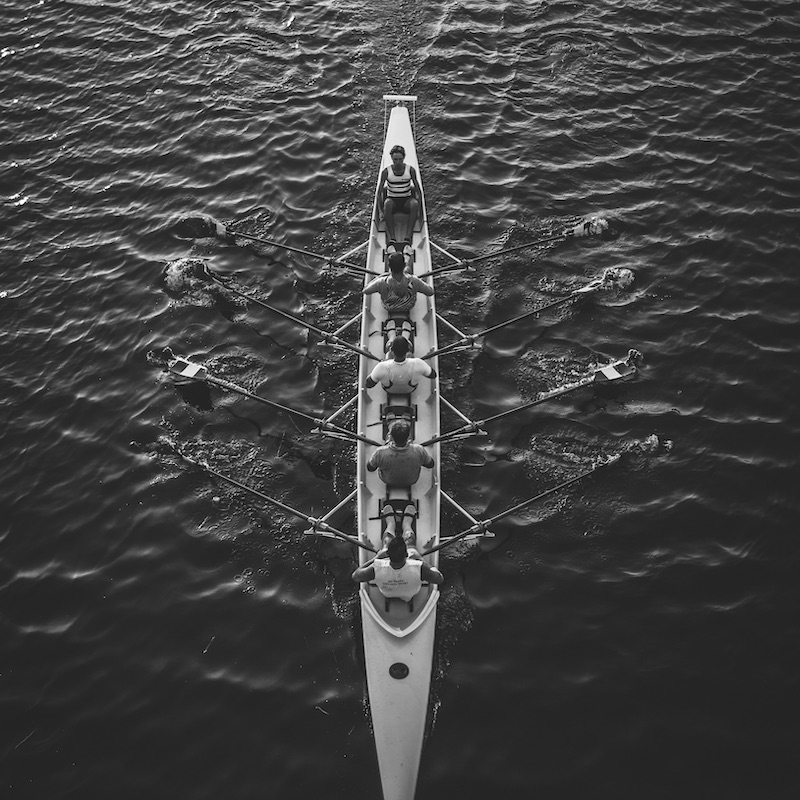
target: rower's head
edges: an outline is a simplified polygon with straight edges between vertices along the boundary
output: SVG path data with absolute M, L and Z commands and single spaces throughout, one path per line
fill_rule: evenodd
M 389 155 L 391 159 L 394 164 L 402 164 L 404 160 L 405 156 L 405 149 L 400 145 L 396 145 L 391 148 Z
M 403 336 L 397 335 L 392 341 L 390 348 L 394 360 L 400 362 L 404 361 L 409 351 L 410 347 L 408 339 Z
M 403 419 L 393 422 L 389 429 L 389 435 L 396 446 L 404 447 L 408 442 L 411 429 L 409 422 Z
M 408 554 L 406 543 L 401 536 L 396 535 L 387 543 L 387 554 L 391 562 L 395 564 L 401 565 L 406 561 Z
M 393 252 L 388 259 L 388 266 L 393 278 L 398 279 L 401 277 L 405 269 L 405 259 L 403 254 L 399 252 Z

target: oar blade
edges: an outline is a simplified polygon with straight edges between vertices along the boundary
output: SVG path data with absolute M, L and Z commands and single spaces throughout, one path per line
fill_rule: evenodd
M 215 237 L 213 238 L 227 239 L 228 236 L 226 226 L 214 218 L 207 215 L 183 216 L 173 227 L 173 231 L 178 238 L 187 239 L 193 239 Z
M 184 379 L 199 380 L 206 380 L 208 377 L 207 369 L 203 366 L 190 361 L 182 357 L 178 357 L 171 361 L 168 366 L 170 373 Z
M 636 373 L 636 367 L 624 361 L 620 361 L 603 367 L 594 373 L 594 383 L 607 383 L 625 379 L 630 377 Z
M 637 374 L 639 361 L 642 359 L 642 354 L 638 351 L 634 349 L 630 349 L 626 358 L 605 366 L 597 370 L 594 375 L 594 382 L 599 384 L 612 382 L 629 378 Z

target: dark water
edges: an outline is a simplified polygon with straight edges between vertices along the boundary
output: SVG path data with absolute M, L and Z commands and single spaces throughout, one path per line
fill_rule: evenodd
M 307 426 L 236 396 L 179 391 L 158 366 L 163 347 L 201 359 L 249 389 L 312 413 L 331 412 L 350 396 L 354 362 L 288 323 L 205 282 L 168 280 L 167 263 L 196 257 L 262 299 L 332 329 L 356 314 L 358 281 L 311 258 L 177 239 L 172 225 L 183 214 L 206 213 L 311 251 L 341 255 L 365 240 L 381 144 L 384 92 L 418 93 L 418 145 L 434 241 L 460 256 L 511 246 L 590 212 L 608 215 L 624 229 L 617 241 L 583 240 L 521 252 L 439 281 L 437 307 L 462 330 L 477 331 L 585 283 L 613 265 L 634 271 L 635 283 L 489 336 L 483 349 L 442 363 L 444 393 L 471 416 L 487 417 L 637 348 L 646 357 L 637 381 L 600 393 L 585 391 L 492 426 L 490 440 L 444 449 L 444 487 L 475 515 L 492 515 L 585 468 L 598 456 L 627 451 L 624 462 L 498 525 L 493 550 L 461 549 L 446 556 L 432 730 L 423 758 L 417 798 L 795 798 L 800 791 L 797 488 L 800 429 L 797 400 L 798 276 L 800 11 L 796 3 L 316 3 L 12 2 L 3 13 L 2 309 L 2 559 L 0 563 L 0 795 L 11 798 L 374 798 L 380 789 L 364 698 L 357 606 L 348 547 L 300 536 L 302 526 L 191 470 L 169 453 L 171 441 L 308 513 L 321 515 L 350 490 L 350 450 L 312 435 Z

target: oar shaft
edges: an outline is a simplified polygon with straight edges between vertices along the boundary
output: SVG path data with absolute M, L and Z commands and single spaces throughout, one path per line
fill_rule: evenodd
M 587 286 L 555 300 L 512 318 L 492 326 L 477 333 L 465 336 L 457 341 L 422 356 L 423 360 L 448 353 L 468 345 L 474 346 L 475 341 L 479 338 L 516 323 L 537 315 L 560 305 L 574 301 L 580 296 L 594 290 L 596 287 L 589 283 Z
M 221 480 L 254 496 L 276 507 L 289 514 L 305 521 L 311 523 L 313 518 L 289 506 L 274 498 L 270 497 L 256 489 L 216 470 L 205 464 L 201 464 L 185 456 L 181 456 L 186 460 L 193 464 L 197 464 L 208 473 Z
M 534 407 L 550 400 L 567 395 L 594 382 L 594 375 L 591 377 L 582 379 L 569 386 L 541 394 L 536 399 L 515 408 L 502 412 L 481 420 L 475 423 L 479 427 L 517 413 Z
M 602 468 L 617 462 L 621 457 L 617 455 L 610 459 L 553 487 L 542 492 L 537 495 L 510 508 L 486 520 L 481 521 L 467 529 L 460 532 L 422 554 L 424 556 L 442 549 L 459 541 L 472 534 L 479 534 L 487 531 L 492 524 L 523 509 L 528 506 L 545 498 L 587 477 Z
M 338 260 L 334 258 L 283 243 L 259 237 L 239 231 L 235 230 L 228 226 L 226 226 L 227 233 L 234 237 L 238 237 L 275 247 L 313 258 L 330 262 L 363 273 L 367 273 L 371 274 L 371 271 L 350 262 Z
M 556 234 L 509 248 L 504 249 L 496 252 L 482 255 L 468 260 L 470 264 L 483 261 L 503 255 L 520 251 L 521 250 L 555 241 L 562 240 L 567 238 L 567 234 L 563 232 Z
M 568 233 L 564 232 L 513 247 L 475 257 L 459 260 L 446 251 L 442 251 L 447 255 L 454 259 L 456 263 L 436 268 L 420 275 L 421 278 L 468 269 L 477 263 L 490 259 L 502 256 L 532 247 L 568 238 Z
M 326 420 L 318 418 L 301 411 L 283 405 L 250 392 L 230 382 L 208 375 L 203 380 L 220 387 L 289 414 L 294 415 L 316 424 L 321 432 L 331 431 L 340 437 L 355 441 L 359 441 L 374 446 L 380 446 L 380 443 Z
M 579 481 L 595 472 L 599 467 L 595 467 L 590 470 L 586 471 L 542 492 L 534 497 L 520 503 L 507 510 L 496 515 L 485 521 L 484 524 L 488 526 L 523 509 L 532 504 L 546 498 L 559 491 Z
M 595 376 L 581 380 L 570 386 L 542 394 L 534 400 L 520 406 L 474 422 L 465 418 L 467 424 L 438 435 L 422 443 L 424 447 L 429 446 L 437 442 L 441 442 L 473 435 L 484 434 L 483 427 L 488 424 L 531 408 L 548 401 L 566 395 L 592 383 Z
M 249 294 L 231 286 L 213 273 L 210 269 L 206 268 L 206 272 L 211 278 L 229 291 L 250 301 L 278 315 L 303 327 L 316 334 L 326 342 L 337 345 L 376 361 L 381 359 L 377 356 L 359 346 L 350 343 L 334 334 L 328 333 L 299 317 L 271 305 Z
M 314 528 L 318 527 L 323 531 L 350 543 L 374 552 L 374 548 L 370 547 L 359 541 L 356 537 L 332 527 L 328 523 L 310 516 L 237 480 L 214 469 L 206 464 L 198 462 L 179 452 L 180 456 L 189 463 L 199 466 L 211 475 L 262 500 L 267 503 L 276 507 L 288 514 L 303 520 Z
M 579 293 L 573 292 L 566 296 L 562 297 L 510 319 L 492 326 L 476 335 L 479 336 L 484 336 L 520 321 L 539 314 L 543 312 L 576 299 Z
M 319 423 L 318 419 L 306 413 L 283 405 L 253 393 L 233 383 L 208 375 L 205 380 L 224 389 L 256 401 L 281 411 L 297 416 L 313 423 Z

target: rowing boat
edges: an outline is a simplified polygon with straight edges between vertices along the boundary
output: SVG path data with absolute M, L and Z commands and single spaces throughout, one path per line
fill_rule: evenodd
M 397 599 L 388 603 L 375 584 L 362 583 L 360 593 L 368 697 L 384 800 L 410 800 L 414 795 L 425 732 L 432 670 L 438 586 L 424 585 L 410 603 Z M 376 473 L 365 469 L 373 448 L 361 441 L 357 448 L 357 530 L 377 550 L 382 539 L 382 521 L 379 514 L 388 490 Z M 423 470 L 418 482 L 412 487 L 411 496 L 417 507 L 416 531 L 419 549 L 431 539 L 438 545 L 440 525 L 440 457 L 438 442 L 428 448 L 435 462 L 432 470 Z M 384 100 L 390 107 L 379 173 L 391 163 L 390 149 L 398 144 L 405 148 L 405 162 L 416 169 L 421 194 L 423 189 L 408 104 L 414 104 L 416 96 L 386 95 Z M 411 396 L 414 441 L 422 442 L 438 436 L 440 424 L 438 378 L 421 381 Z M 360 347 L 384 359 L 385 327 L 389 317 L 378 294 L 363 295 Z M 419 293 L 410 314 L 415 354 L 426 354 L 437 349 L 437 331 L 434 298 Z M 380 385 L 359 393 L 357 429 L 363 437 L 384 428 L 388 397 Z M 431 272 L 431 253 L 423 195 L 414 231 L 405 231 L 411 238 L 411 268 L 416 276 Z M 373 216 L 367 254 L 367 268 L 376 273 L 386 272 L 387 233 L 378 213 Z M 359 383 L 362 387 L 376 362 L 362 355 L 359 360 Z M 438 550 L 425 558 L 434 568 L 438 563 Z M 407 224 L 408 218 L 394 214 L 398 229 Z M 369 560 L 370 552 L 361 549 L 361 566 Z M 379 177 L 374 208 L 378 208 Z M 429 361 L 436 370 L 436 358 Z M 433 286 L 432 276 L 425 279 Z
M 440 396 L 438 378 L 423 380 L 406 400 L 387 394 L 379 385 L 367 390 L 364 383 L 375 365 L 385 358 L 389 317 L 378 294 L 363 294 L 362 312 L 332 334 L 234 287 L 233 282 L 203 265 L 196 277 L 203 277 L 311 331 L 326 342 L 358 354 L 360 391 L 337 411 L 322 420 L 257 395 L 230 381 L 215 376 L 204 366 L 171 354 L 169 368 L 176 380 L 202 381 L 314 423 L 318 432 L 355 443 L 356 487 L 322 518 L 314 518 L 220 472 L 176 446 L 175 453 L 219 479 L 309 523 L 307 534 L 332 537 L 358 549 L 360 566 L 367 566 L 381 547 L 384 523 L 380 512 L 387 502 L 403 508 L 411 501 L 416 507 L 415 524 L 418 548 L 429 566 L 437 568 L 440 549 L 464 539 L 491 536 L 490 526 L 620 460 L 619 454 L 601 458 L 590 468 L 490 518 L 477 520 L 449 496 L 440 485 L 440 443 L 484 434 L 483 426 L 593 384 L 605 384 L 633 376 L 639 354 L 630 349 L 627 359 L 613 362 L 566 386 L 546 392 L 517 407 L 474 422 Z M 414 800 L 429 711 L 439 587 L 424 583 L 412 600 L 386 599 L 374 582 L 364 582 L 359 589 L 368 698 L 384 800 Z M 232 245 L 239 239 L 273 245 L 328 261 L 329 265 L 360 274 L 365 283 L 387 271 L 388 238 L 379 205 L 382 169 L 391 164 L 390 149 L 399 144 L 405 149 L 405 161 L 416 170 L 421 207 L 412 231 L 407 215 L 394 214 L 396 239 L 409 238 L 409 270 L 433 289 L 434 275 L 466 269 L 489 256 L 461 260 L 430 240 L 420 170 L 415 144 L 415 96 L 385 94 L 384 140 L 369 239 L 342 258 L 366 247 L 366 266 L 263 239 L 204 216 L 183 219 L 180 227 L 190 237 L 212 236 Z M 438 355 L 471 348 L 485 335 L 601 289 L 607 282 L 605 275 L 561 298 L 475 334 L 466 334 L 436 313 L 434 295 L 418 294 L 408 319 L 415 355 L 426 359 L 438 374 Z M 385 440 L 389 421 L 398 414 L 411 418 L 413 439 L 427 447 L 435 462 L 409 490 L 387 487 L 366 465 L 375 448 Z M 609 239 L 609 224 L 601 218 L 590 217 L 573 226 L 491 256 L 549 242 L 589 236 Z M 469 528 L 453 535 L 442 536 L 440 514 L 443 499 L 470 522 Z M 328 520 L 355 500 L 356 534 L 337 530 Z M 440 429 L 441 406 L 462 419 L 463 425 L 443 433 Z M 357 410 L 355 431 L 332 422 L 355 405 Z M 350 344 L 339 335 L 360 319 L 360 344 Z M 459 340 L 439 348 L 437 320 Z M 432 267 L 431 247 L 452 260 L 446 267 Z

